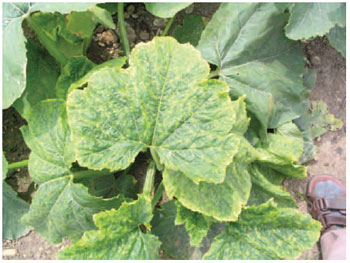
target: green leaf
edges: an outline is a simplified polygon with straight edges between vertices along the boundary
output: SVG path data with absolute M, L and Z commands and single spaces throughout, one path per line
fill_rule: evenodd
M 336 26 L 331 29 L 329 33 L 326 34 L 327 37 L 330 43 L 336 50 L 340 52 L 343 57 L 346 58 L 346 27 L 340 27 L 336 25 Z
M 187 231 L 188 231 L 190 238 L 190 245 L 194 247 L 198 247 L 202 241 L 202 240 L 207 234 L 212 222 L 212 220 L 206 216 L 200 213 L 192 211 L 182 206 L 180 202 L 176 201 L 175 200 L 175 204 L 177 208 L 177 213 L 175 221 L 175 225 L 179 225 L 184 224 Z
M 35 32 L 40 42 L 48 51 L 62 66 L 66 64 L 69 57 L 76 56 L 84 55 L 88 45 L 86 42 L 90 39 L 84 39 L 69 31 L 67 27 L 66 17 L 59 13 L 46 13 L 38 12 L 30 16 L 27 20 L 30 26 Z
M 269 132 L 267 142 L 266 144 L 262 142 L 258 144 L 256 150 L 258 153 L 257 161 L 265 166 L 269 167 L 286 176 L 300 178 L 304 178 L 307 176 L 306 171 L 306 167 L 298 164 L 298 162 L 303 152 L 303 142 L 302 135 L 295 124 L 291 123 L 288 123 L 283 125 L 278 129 L 276 134 L 270 133 Z
M 27 50 L 27 59 L 28 59 L 26 71 L 27 78 L 26 83 L 26 88 L 19 99 L 17 99 L 13 105 L 23 118 L 27 119 L 30 111 L 33 106 L 37 103 L 43 100 L 52 98 L 56 98 L 55 86 L 60 70 L 55 60 L 45 51 L 31 40 L 28 40 L 26 46 Z
M 2 154 L 2 177 L 3 181 L 7 176 L 8 168 L 8 163 L 4 154 L 4 151 Z
M 330 29 L 337 25 L 345 27 L 346 7 L 345 3 L 295 3 L 290 9 L 290 17 L 287 25 L 285 29 L 287 37 L 294 40 L 305 39 L 309 39 L 318 36 L 322 36 L 329 32 Z
M 161 249 L 165 251 L 165 253 L 175 259 L 187 259 L 191 258 L 193 254 L 196 249 L 190 246 L 190 239 L 188 233 L 183 225 L 175 225 L 175 221 L 177 213 L 177 208 L 174 200 L 162 204 L 160 209 L 155 209 L 154 216 L 151 222 L 152 228 L 152 234 L 158 236 L 161 243 Z
M 85 230 L 96 229 L 92 221 L 92 215 L 100 211 L 107 209 L 119 207 L 124 198 L 120 197 L 109 199 L 104 199 L 97 197 L 89 196 L 87 188 L 80 184 L 75 184 L 73 175 L 70 171 L 71 164 L 75 159 L 74 152 L 70 138 L 70 132 L 66 120 L 65 103 L 61 100 L 55 100 L 51 99 L 42 101 L 36 104 L 32 109 L 28 118 L 28 126 L 23 126 L 21 130 L 26 143 L 32 151 L 29 158 L 29 172 L 35 183 L 40 185 L 39 190 L 35 192 L 29 212 L 22 218 L 22 222 L 27 225 L 34 227 L 34 230 L 54 244 L 60 243 L 63 237 L 68 237 L 73 240 L 78 239 Z
M 180 43 L 185 43 L 189 42 L 191 45 L 195 46 L 198 44 L 201 34 L 205 27 L 205 25 L 202 17 L 197 15 L 186 15 L 183 21 L 183 25 L 182 26 L 180 25 L 176 27 L 175 28 L 172 35 Z
M 138 228 L 142 224 L 146 224 L 150 222 L 152 218 L 152 209 L 151 200 L 140 194 L 138 200 L 129 203 L 124 202 L 118 210 L 112 210 L 99 213 L 94 216 L 94 221 L 99 230 L 86 232 L 82 238 L 72 246 L 65 248 L 59 252 L 58 259 L 80 259 L 105 260 L 120 259 L 124 260 L 153 259 L 157 259 L 160 243 L 157 237 L 151 234 L 145 234 Z
M 163 18 L 168 18 L 173 17 L 176 13 L 190 5 L 191 3 L 182 2 L 178 3 L 164 3 L 158 2 L 160 3 L 145 3 L 145 4 L 147 11 L 151 13 L 155 16 L 157 16 Z
M 5 182 L 3 180 L 3 204 L 2 213 L 3 219 L 2 217 L 3 231 L 3 239 L 8 239 L 13 240 L 22 236 L 26 234 L 30 231 L 30 228 L 22 224 L 20 220 L 23 215 L 27 212 L 29 208 L 29 204 L 19 197 L 15 191 Z
M 136 195 L 137 191 L 137 185 L 133 181 L 133 177 L 128 174 L 121 174 L 116 180 L 114 175 L 107 175 L 99 177 L 94 177 L 90 185 L 89 190 L 90 193 L 95 196 L 102 196 L 105 198 L 110 198 L 116 196 L 121 193 L 125 196 L 134 199 L 138 196 Z
M 266 128 L 275 128 L 300 116 L 305 108 L 302 95 L 305 88 L 302 81 L 302 76 L 304 69 L 304 55 L 299 43 L 286 39 L 283 28 L 287 21 L 286 15 L 280 12 L 273 3 L 223 3 L 204 30 L 197 47 L 207 61 L 217 66 L 219 71 L 220 79 L 226 81 L 230 87 L 230 94 L 232 98 L 245 95 L 248 113 L 254 116 L 260 124 L 262 136 L 266 136 Z
M 206 80 L 209 72 L 209 66 L 200 56 L 199 52 L 189 45 L 180 45 L 171 37 L 158 38 L 144 44 L 140 44 L 134 48 L 129 59 L 130 66 L 127 70 L 116 67 L 102 67 L 80 83 L 84 89 L 75 89 L 69 94 L 67 102 L 68 121 L 72 131 L 72 139 L 76 148 L 77 159 L 79 163 L 92 169 L 100 169 L 121 170 L 126 168 L 132 163 L 139 152 L 149 149 L 158 166 L 163 165 L 169 169 L 181 171 L 192 181 L 198 184 L 201 181 L 219 183 L 223 181 L 225 177 L 226 166 L 232 161 L 233 156 L 238 149 L 235 145 L 236 141 L 235 137 L 229 133 L 233 124 L 233 106 L 228 94 L 228 88 L 225 83 L 217 80 Z
M 108 28 L 115 29 L 116 27 L 113 21 L 111 14 L 106 10 L 97 6 L 96 6 L 85 12 L 73 12 L 66 16 L 67 22 L 67 29 L 71 32 L 82 38 L 91 38 L 93 34 L 94 30 L 98 24 L 100 24 Z
M 193 211 L 199 212 L 205 215 L 213 217 L 220 221 L 236 221 L 241 211 L 241 206 L 245 204 L 248 200 L 251 187 L 251 183 L 249 174 L 247 170 L 247 165 L 250 160 L 243 152 L 252 152 L 253 150 L 249 148 L 249 143 L 242 137 L 237 143 L 239 146 L 241 158 L 236 156 L 231 164 L 227 167 L 225 180 L 223 183 L 217 184 L 203 182 L 196 184 L 180 172 L 167 169 L 164 170 L 163 175 L 163 181 L 167 195 L 171 197 L 175 196 L 181 203 L 185 207 Z
M 254 260 L 293 259 L 303 251 L 311 248 L 318 240 L 320 235 L 321 225 L 318 221 L 313 220 L 309 214 L 302 214 L 295 209 L 287 208 L 277 208 L 273 201 L 256 207 L 245 208 L 239 218 L 237 222 L 228 224 L 225 231 L 216 237 L 209 250 L 202 259 L 221 260 L 233 260 L 237 259 L 242 260 Z
M 281 186 L 282 181 L 286 178 L 284 176 L 272 169 L 257 163 L 254 163 L 249 166 L 249 172 L 251 179 L 252 183 L 252 187 L 248 202 L 248 206 L 254 205 L 256 206 L 265 203 L 272 198 L 279 207 L 285 207 L 296 208 L 297 206 L 296 202 L 290 194 L 285 188 Z
M 66 65 L 62 67 L 61 73 L 57 81 L 55 88 L 57 98 L 62 98 L 60 99 L 66 100 L 69 87 L 71 86 L 71 84 L 85 76 L 87 73 L 95 67 L 95 64 L 89 60 L 89 59 L 84 56 L 79 56 L 75 57 L 70 57 L 68 60 Z
M 27 61 L 25 44 L 26 40 L 23 34 L 22 25 L 23 20 L 28 17 L 30 13 L 39 10 L 49 12 L 55 12 L 68 13 L 75 9 L 77 11 L 86 9 L 94 6 L 94 3 L 15 3 L 3 3 L 3 66 L 4 64 L 3 73 L 3 109 L 10 107 L 15 100 L 20 97 L 26 85 L 26 65 Z

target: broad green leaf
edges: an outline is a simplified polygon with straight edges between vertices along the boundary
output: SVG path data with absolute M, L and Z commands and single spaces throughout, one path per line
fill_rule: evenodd
M 110 2 L 106 2 L 108 3 L 98 3 L 97 6 L 106 10 L 112 15 L 116 14 L 118 10 L 118 4 L 116 3 Z
M 184 224 L 187 231 L 188 231 L 190 238 L 190 245 L 194 247 L 198 247 L 202 241 L 202 240 L 207 234 L 213 220 L 206 216 L 198 212 L 194 212 L 182 206 L 180 202 L 176 201 L 175 200 L 175 204 L 177 208 L 177 213 L 175 221 L 175 225 L 179 225 Z
M 345 26 L 346 8 L 345 3 L 294 3 L 290 10 L 290 16 L 287 27 L 285 28 L 287 37 L 294 40 L 305 39 L 309 39 L 318 36 L 322 36 L 329 32 L 330 29 L 336 25 Z
M 243 97 L 239 97 L 237 100 L 233 101 L 234 113 L 235 120 L 231 130 L 231 132 L 242 136 L 247 132 L 250 122 L 250 118 L 247 117 L 246 105 L 244 101 L 246 99 Z
M 20 97 L 26 85 L 26 65 L 27 61 L 26 56 L 25 38 L 22 29 L 22 23 L 24 19 L 28 17 L 30 13 L 39 10 L 49 12 L 55 12 L 68 13 L 74 10 L 79 11 L 87 9 L 95 5 L 94 3 L 16 3 L 3 3 L 3 76 L 3 97 L 2 101 L 3 105 L 3 109 L 10 107 L 15 100 Z
M 151 13 L 155 16 L 157 16 L 163 18 L 170 18 L 174 16 L 175 16 L 176 13 L 190 5 L 191 3 L 182 2 L 176 3 L 164 3 L 158 2 L 160 3 L 155 2 L 157 3 L 145 3 L 145 4 L 147 11 Z
M 191 45 L 195 46 L 197 45 L 200 38 L 202 32 L 205 27 L 205 25 L 202 17 L 197 15 L 186 15 L 183 21 L 183 25 L 180 25 L 176 27 L 175 28 L 172 35 L 180 43 L 185 43 L 189 42 Z
M 247 170 L 247 165 L 252 157 L 247 156 L 254 150 L 244 138 L 241 138 L 237 143 L 239 146 L 241 156 L 235 156 L 232 163 L 227 167 L 225 180 L 223 183 L 217 184 L 202 182 L 196 184 L 187 177 L 178 171 L 174 171 L 166 168 L 163 173 L 163 181 L 167 195 L 171 197 L 175 196 L 181 203 L 185 207 L 193 211 L 199 212 L 205 215 L 213 217 L 220 221 L 235 221 L 240 213 L 242 205 L 246 204 L 248 200 L 251 187 L 251 183 L 249 174 Z M 246 155 L 242 153 L 246 151 Z
M 65 248 L 59 252 L 58 259 L 77 259 L 81 260 L 85 259 L 98 260 L 112 260 L 120 259 L 122 260 L 157 259 L 159 251 L 160 243 L 157 237 L 148 233 L 143 233 L 139 227 L 142 224 L 148 224 L 152 218 L 152 209 L 151 200 L 140 194 L 138 200 L 129 203 L 124 202 L 118 210 L 113 209 L 109 211 L 101 212 L 94 216 L 94 221 L 99 230 L 93 231 L 85 232 L 81 240 L 80 240 L 70 247 Z
M 20 220 L 23 215 L 27 212 L 29 208 L 29 204 L 19 197 L 15 191 L 3 180 L 3 191 L 2 198 L 3 205 L 2 209 L 3 239 L 8 239 L 13 240 L 22 236 L 26 234 L 30 231 L 30 228 L 22 224 Z
M 292 259 L 297 256 L 303 251 L 311 248 L 318 240 L 320 235 L 321 225 L 318 221 L 313 220 L 309 214 L 302 214 L 295 209 L 287 208 L 277 208 L 273 201 L 256 207 L 244 208 L 237 222 L 227 224 L 226 230 L 218 236 L 212 244 L 209 251 L 204 255 L 203 259 L 220 260 L 233 260 L 237 259 L 242 260 L 255 260 Z
M 275 203 L 280 207 L 287 207 L 294 208 L 298 206 L 295 201 L 288 191 L 280 185 L 285 178 L 286 177 L 272 169 L 257 163 L 254 163 L 249 166 L 249 172 L 252 183 L 252 187 L 251 191 L 247 205 L 253 205 L 257 206 L 266 202 L 273 197 Z
M 2 179 L 4 180 L 6 178 L 8 170 L 8 163 L 4 154 L 4 151 L 2 154 Z
M 23 118 L 27 119 L 30 111 L 33 106 L 37 103 L 43 100 L 52 98 L 56 98 L 55 86 L 60 70 L 55 60 L 45 51 L 31 40 L 28 40 L 26 45 L 27 51 L 27 61 L 28 59 L 26 70 L 27 79 L 26 80 L 26 88 L 19 99 L 17 99 L 13 105 Z
M 31 226 L 41 235 L 54 244 L 60 243 L 63 237 L 68 237 L 73 240 L 79 239 L 83 232 L 88 230 L 95 229 L 92 219 L 92 215 L 100 211 L 113 208 L 118 208 L 124 197 L 118 197 L 111 199 L 104 199 L 97 197 L 89 196 L 87 188 L 80 184 L 75 184 L 73 175 L 70 171 L 71 164 L 75 159 L 72 143 L 70 139 L 70 132 L 66 120 L 65 104 L 63 100 L 50 99 L 42 101 L 36 104 L 32 109 L 28 118 L 28 126 L 23 126 L 21 130 L 26 143 L 32 151 L 29 158 L 29 172 L 35 183 L 40 184 L 39 189 L 34 195 L 29 212 L 22 218 L 22 222 L 27 225 Z
M 217 183 L 224 182 L 226 169 L 237 150 L 235 135 L 229 134 L 234 121 L 233 106 L 228 94 L 228 87 L 224 82 L 216 80 L 208 80 L 209 66 L 192 46 L 179 44 L 171 37 L 158 37 L 147 43 L 140 44 L 134 48 L 129 59 L 130 66 L 127 70 L 116 67 L 102 67 L 80 83 L 84 89 L 76 89 L 69 93 L 67 103 L 68 121 L 72 131 L 72 139 L 76 148 L 76 156 L 80 165 L 95 169 L 123 170 L 132 163 L 139 152 L 149 149 L 158 166 L 164 166 L 169 169 L 180 171 L 193 182 L 198 183 L 202 181 Z
M 102 196 L 105 198 L 110 198 L 116 196 L 121 193 L 126 197 L 136 199 L 137 185 L 133 181 L 133 177 L 128 174 L 122 174 L 116 179 L 114 175 L 107 175 L 98 177 L 94 177 L 90 185 L 89 190 L 90 193 L 95 196 Z
M 55 90 L 57 98 L 61 99 L 66 100 L 69 87 L 73 82 L 77 81 L 83 77 L 91 70 L 95 67 L 95 64 L 88 59 L 87 57 L 83 56 L 75 56 L 69 58 L 66 65 L 62 67 L 61 73 L 55 85 Z
M 220 79 L 226 81 L 230 87 L 230 94 L 232 98 L 245 95 L 248 113 L 254 116 L 261 126 L 262 135 L 266 136 L 266 128 L 275 128 L 300 116 L 304 109 L 304 99 L 302 95 L 305 88 L 302 81 L 302 76 L 304 69 L 304 55 L 299 43 L 286 39 L 283 28 L 288 20 L 286 14 L 280 12 L 273 3 L 223 3 L 203 32 L 197 48 L 201 51 L 203 58 L 218 67 Z
M 177 213 L 177 208 L 175 205 L 175 200 L 161 204 L 161 209 L 155 209 L 154 216 L 151 222 L 152 228 L 152 233 L 158 237 L 161 242 L 161 248 L 166 254 L 175 259 L 182 259 L 182 260 L 191 258 L 193 254 L 196 249 L 190 246 L 190 239 L 188 233 L 183 225 L 175 225 L 175 221 Z
M 82 38 L 91 38 L 93 34 L 94 30 L 98 24 L 100 24 L 108 28 L 115 29 L 116 27 L 113 21 L 111 14 L 106 10 L 97 6 L 96 6 L 84 12 L 73 12 L 66 17 L 67 21 L 67 29 L 71 32 Z
M 329 33 L 326 34 L 327 37 L 330 43 L 336 50 L 340 52 L 343 57 L 346 58 L 346 27 L 340 27 L 336 25 L 336 26 L 331 29 Z

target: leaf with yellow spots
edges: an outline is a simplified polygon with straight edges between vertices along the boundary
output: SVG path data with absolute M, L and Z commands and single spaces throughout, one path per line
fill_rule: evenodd
M 141 43 L 134 48 L 129 59 L 130 66 L 126 69 L 115 67 L 102 67 L 84 80 L 79 82 L 82 89 L 75 89 L 68 95 L 67 104 L 68 122 L 72 132 L 72 140 L 75 145 L 77 159 L 80 164 L 92 169 L 122 170 L 129 166 L 140 152 L 149 149 L 159 168 L 166 168 L 181 172 L 192 181 L 197 184 L 202 181 L 218 184 L 224 181 L 227 167 L 238 149 L 235 138 L 230 132 L 235 118 L 233 105 L 228 93 L 229 89 L 226 83 L 218 80 L 207 80 L 209 72 L 209 65 L 195 48 L 188 44 L 180 44 L 172 37 L 156 37 L 151 42 Z
M 58 259 L 64 259 L 93 260 L 150 260 L 158 258 L 160 243 L 157 237 L 151 234 L 142 232 L 140 226 L 149 223 L 152 218 L 152 207 L 151 200 L 144 195 L 139 195 L 138 200 L 129 203 L 124 202 L 118 210 L 113 209 L 109 211 L 101 212 L 94 216 L 94 221 L 99 230 L 86 232 L 81 240 L 59 252 Z

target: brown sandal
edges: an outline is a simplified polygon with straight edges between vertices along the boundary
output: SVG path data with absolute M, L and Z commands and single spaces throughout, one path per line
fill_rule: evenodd
M 341 227 L 346 227 L 346 190 L 344 185 L 338 180 L 334 177 L 329 175 L 320 175 L 312 178 L 309 182 L 307 188 L 308 205 L 309 211 L 313 218 L 321 222 L 322 226 L 323 226 L 322 233 L 334 228 Z

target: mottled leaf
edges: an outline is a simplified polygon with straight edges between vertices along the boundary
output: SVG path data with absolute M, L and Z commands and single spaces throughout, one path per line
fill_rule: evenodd
M 340 27 L 336 25 L 336 26 L 331 29 L 329 33 L 326 34 L 327 37 L 330 43 L 336 50 L 340 52 L 343 57 L 346 58 L 346 27 Z
M 102 67 L 80 83 L 84 89 L 75 89 L 69 94 L 67 102 L 68 121 L 72 131 L 72 139 L 76 148 L 77 159 L 79 163 L 92 169 L 102 169 L 121 170 L 127 167 L 132 163 L 139 152 L 149 149 L 158 166 L 164 165 L 166 168 L 183 172 L 189 179 L 197 184 L 201 181 L 219 183 L 223 181 L 225 177 L 226 166 L 231 162 L 234 154 L 238 149 L 235 145 L 236 141 L 235 137 L 229 133 L 233 124 L 233 106 L 228 94 L 228 87 L 224 82 L 216 80 L 206 80 L 209 72 L 209 66 L 200 56 L 199 52 L 189 45 L 179 45 L 171 36 L 162 38 L 155 38 L 150 42 L 140 44 L 134 48 L 129 59 L 130 67 L 124 70 L 117 67 Z
M 138 200 L 129 203 L 124 202 L 118 210 L 113 209 L 109 211 L 101 212 L 94 216 L 94 221 L 99 230 L 93 231 L 85 232 L 81 240 L 80 240 L 70 247 L 65 248 L 59 252 L 58 259 L 77 259 L 81 260 L 85 259 L 98 260 L 110 260 L 123 259 L 121 260 L 157 259 L 159 251 L 160 243 L 157 237 L 151 234 L 142 232 L 139 227 L 142 224 L 146 224 L 150 222 L 152 218 L 152 209 L 151 200 L 140 194 Z
M 287 25 L 285 29 L 287 37 L 294 40 L 303 39 L 309 39 L 318 36 L 322 36 L 329 32 L 336 24 L 345 27 L 346 7 L 345 3 L 294 3 L 290 10 L 290 17 Z
M 249 174 L 247 170 L 247 165 L 252 158 L 247 155 L 254 151 L 247 141 L 244 138 L 238 139 L 237 144 L 240 150 L 237 156 L 234 158 L 232 163 L 227 167 L 225 181 L 219 184 L 215 184 L 203 182 L 196 184 L 180 172 L 174 171 L 166 168 L 163 173 L 163 180 L 166 192 L 169 197 L 175 196 L 181 203 L 185 207 L 193 211 L 199 212 L 205 215 L 213 217 L 220 221 L 235 221 L 240 213 L 242 205 L 246 204 L 248 199 L 251 187 L 251 183 Z M 247 152 L 247 154 L 242 153 Z
M 261 136 L 266 136 L 266 128 L 275 128 L 300 116 L 304 109 L 304 99 L 302 95 L 305 88 L 302 81 L 302 76 L 304 69 L 304 55 L 299 43 L 286 39 L 283 28 L 287 21 L 287 16 L 283 13 L 272 3 L 223 3 L 203 32 L 197 48 L 201 51 L 203 58 L 218 67 L 220 79 L 226 81 L 230 87 L 230 94 L 232 98 L 245 95 L 248 113 L 254 116 L 261 126 Z
M 220 260 L 233 260 L 237 259 L 242 260 L 261 260 L 284 259 L 292 259 L 297 256 L 303 251 L 311 248 L 318 240 L 320 235 L 321 225 L 318 221 L 313 220 L 309 214 L 302 214 L 295 209 L 287 208 L 277 208 L 273 201 L 256 207 L 245 208 L 242 212 L 237 222 L 228 224 L 224 232 L 217 236 L 211 246 L 209 251 L 204 255 L 203 259 Z
M 303 165 L 299 165 L 298 162 L 303 152 L 303 141 L 301 132 L 298 129 L 294 123 L 288 123 L 278 128 L 279 132 L 275 133 L 268 133 L 267 143 L 262 142 L 257 146 L 256 150 L 258 153 L 257 162 L 258 162 L 277 171 L 278 172 L 290 177 L 303 178 L 307 176 L 306 172 L 307 168 Z
M 40 10 L 44 12 L 55 12 L 68 13 L 74 10 L 78 11 L 90 8 L 96 4 L 93 3 L 9 3 L 3 3 L 3 72 L 3 100 L 2 98 L 3 105 L 3 109 L 10 107 L 15 100 L 20 97 L 26 86 L 26 65 L 27 61 L 26 56 L 25 38 L 22 29 L 22 23 L 24 19 L 28 17 L 30 13 Z
M 155 17 L 156 16 L 163 18 L 169 18 L 173 17 L 176 13 L 190 5 L 191 3 L 182 2 L 176 3 L 168 3 L 157 2 L 153 3 L 145 3 L 146 8 L 148 12 L 152 13 Z
M 249 166 L 249 172 L 252 183 L 252 187 L 251 191 L 247 205 L 251 206 L 252 205 L 256 206 L 265 203 L 272 198 L 276 204 L 280 207 L 287 207 L 294 208 L 298 206 L 295 201 L 288 191 L 283 187 L 281 185 L 282 181 L 287 177 L 281 174 L 270 168 L 257 163 L 254 163 Z
M 175 200 L 175 204 L 177 208 L 177 213 L 175 221 L 175 225 L 179 225 L 184 224 L 187 231 L 188 231 L 190 238 L 190 245 L 194 247 L 198 247 L 203 239 L 207 234 L 211 224 L 213 220 L 206 216 L 200 213 L 192 211 L 186 208 L 179 202 Z
M 27 51 L 27 61 L 28 59 L 26 70 L 27 79 L 26 80 L 26 88 L 20 98 L 15 101 L 13 105 L 23 118 L 27 119 L 30 111 L 33 106 L 37 103 L 43 100 L 52 98 L 56 98 L 55 86 L 60 70 L 54 58 L 50 56 L 47 52 L 40 47 L 32 40 L 28 40 L 26 45 Z
M 92 215 L 103 210 L 119 207 L 124 198 L 120 197 L 109 199 L 104 199 L 97 197 L 89 196 L 87 188 L 80 184 L 75 184 L 73 175 L 70 171 L 71 164 L 75 159 L 74 153 L 70 137 L 70 132 L 66 120 L 65 103 L 61 100 L 55 100 L 51 99 L 42 101 L 36 104 L 32 109 L 28 117 L 28 126 L 23 126 L 21 130 L 26 143 L 32 151 L 29 158 L 29 172 L 34 181 L 40 185 L 39 190 L 35 192 L 29 212 L 22 218 L 22 222 L 27 225 L 34 227 L 34 230 L 54 244 L 60 243 L 63 237 L 68 237 L 73 240 L 78 239 L 84 231 L 95 229 L 92 219 Z
M 26 234 L 30 231 L 30 228 L 22 224 L 20 220 L 23 215 L 27 212 L 29 208 L 29 204 L 19 197 L 15 191 L 3 180 L 3 184 L 2 205 L 3 203 L 2 212 L 2 219 L 3 239 L 8 239 L 13 240 L 22 236 Z
M 180 43 L 185 43 L 189 42 L 191 45 L 195 46 L 197 45 L 203 30 L 205 27 L 205 25 L 202 17 L 197 15 L 186 15 L 183 21 L 183 25 L 178 25 L 174 30 L 172 34 L 175 39 Z

